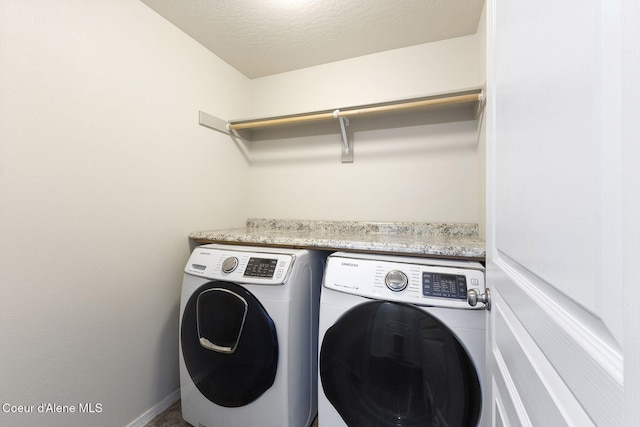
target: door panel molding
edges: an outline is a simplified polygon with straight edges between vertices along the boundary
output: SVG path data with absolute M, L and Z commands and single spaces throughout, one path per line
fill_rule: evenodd
M 517 425 L 526 426 L 532 426 L 524 405 L 503 358 L 499 349 L 494 346 L 492 349 L 493 356 L 493 363 L 491 367 L 492 373 L 492 397 L 494 410 L 499 408 L 501 424 L 509 426 L 516 425 L 514 420 L 519 420 Z
M 491 284 L 504 300 L 523 329 L 522 333 L 533 339 L 532 346 L 523 354 L 531 356 L 530 352 L 539 349 L 541 362 L 546 359 L 594 422 L 599 425 L 621 424 L 623 412 L 623 358 L 614 338 L 600 319 L 559 292 L 550 284 L 545 282 L 502 252 L 497 251 L 496 257 L 491 260 L 489 267 L 493 278 Z M 496 336 L 507 333 L 502 324 L 496 319 Z M 507 365 L 519 362 L 515 359 L 506 361 Z M 515 343 L 502 341 L 501 346 Z
M 531 344 L 526 342 L 527 335 L 517 334 L 518 329 L 521 328 L 516 318 L 504 304 L 499 304 L 494 314 L 495 338 L 496 342 L 493 348 L 496 364 L 500 371 L 511 396 L 519 396 L 514 401 L 518 413 L 522 416 L 522 412 L 527 413 L 532 426 L 546 425 L 559 427 L 563 425 L 569 425 L 549 388 L 548 373 L 552 371 L 531 357 L 535 352 L 530 350 Z
M 494 378 L 491 384 L 493 391 L 492 413 L 493 415 L 492 425 L 496 427 L 511 426 L 517 425 L 509 420 L 510 418 L 507 413 L 507 409 L 505 408 L 505 404 L 509 404 L 511 400 L 504 400 L 499 390 L 504 390 L 504 386 Z M 517 417 L 511 406 L 510 408 L 514 418 Z M 522 426 L 522 423 L 518 424 Z

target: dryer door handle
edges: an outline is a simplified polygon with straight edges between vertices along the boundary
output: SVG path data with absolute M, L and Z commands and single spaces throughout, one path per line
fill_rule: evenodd
M 487 287 L 484 293 L 480 293 L 475 289 L 469 289 L 467 292 L 467 301 L 472 307 L 476 306 L 478 302 L 484 303 L 486 311 L 491 309 L 491 296 L 490 289 Z

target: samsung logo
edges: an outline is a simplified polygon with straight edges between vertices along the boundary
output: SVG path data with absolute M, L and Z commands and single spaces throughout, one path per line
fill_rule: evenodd
M 341 265 L 347 267 L 359 267 L 359 265 L 357 263 L 343 262 L 342 261 Z

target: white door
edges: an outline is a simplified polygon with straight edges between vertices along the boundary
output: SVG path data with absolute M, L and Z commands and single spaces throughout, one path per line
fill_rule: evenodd
M 493 291 L 488 362 L 491 373 L 491 419 L 494 426 L 597 426 L 640 425 L 640 335 L 639 300 L 633 293 L 640 293 L 640 151 L 640 110 L 638 106 L 640 71 L 640 3 L 636 0 L 566 1 L 546 0 L 489 0 L 487 4 L 487 183 L 487 284 Z

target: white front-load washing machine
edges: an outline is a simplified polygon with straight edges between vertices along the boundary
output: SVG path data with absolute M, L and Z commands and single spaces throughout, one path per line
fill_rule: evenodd
M 317 359 L 319 294 L 325 257 L 320 251 L 210 244 L 195 248 L 185 266 L 180 307 L 180 381 L 183 419 L 191 424 L 200 427 L 278 426 L 305 427 L 311 424 L 317 412 Z
M 349 426 L 467 426 L 486 425 L 484 390 L 486 311 L 490 302 L 485 287 L 483 266 L 479 262 L 349 253 L 336 253 L 328 256 L 321 296 L 319 338 L 319 425 L 332 427 Z

